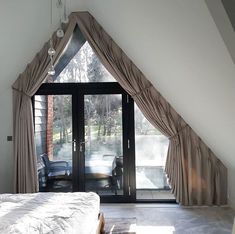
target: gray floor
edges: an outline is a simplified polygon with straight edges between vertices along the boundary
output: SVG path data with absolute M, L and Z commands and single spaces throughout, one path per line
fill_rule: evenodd
M 154 234 L 223 234 L 231 234 L 233 222 L 235 216 L 235 212 L 231 208 L 225 207 L 193 207 L 187 208 L 176 205 L 166 204 L 101 204 L 101 210 L 106 218 L 131 218 L 135 217 L 137 221 L 136 225 L 137 233 Z
M 136 194 L 137 201 L 138 200 L 144 199 L 157 200 L 175 200 L 175 198 L 173 194 L 172 194 L 170 190 L 151 190 L 137 189 Z

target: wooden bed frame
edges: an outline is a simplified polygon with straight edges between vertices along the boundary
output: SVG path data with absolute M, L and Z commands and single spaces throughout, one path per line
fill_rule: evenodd
M 98 218 L 98 225 L 97 229 L 96 234 L 105 234 L 104 225 L 105 227 L 105 221 L 103 213 L 99 213 Z

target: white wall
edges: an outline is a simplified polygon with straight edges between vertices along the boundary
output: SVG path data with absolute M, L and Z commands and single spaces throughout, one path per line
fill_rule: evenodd
M 36 52 L 42 47 L 43 43 L 48 37 L 48 26 L 49 20 L 48 1 L 26 0 L 19 1 L 7 0 L 1 0 L 0 15 L 0 27 L 1 31 L 0 44 L 0 90 L 0 109 L 1 107 L 0 116 L 0 192 L 11 192 L 12 190 L 13 167 L 12 142 L 7 142 L 7 136 L 12 134 L 12 100 L 11 85 L 17 77 L 19 73 L 23 71 L 28 62 L 32 59 Z
M 206 5 L 204 0 L 127 0 L 102 0 L 96 1 L 90 0 L 82 1 L 72 0 L 73 11 L 88 9 L 127 54 L 162 94 L 212 149 L 229 169 L 229 182 L 235 177 L 235 147 L 233 134 L 235 130 L 235 110 L 234 106 L 235 96 L 235 68 L 232 60 Z M 11 0 L 1 0 L 0 19 L 1 32 L 0 43 L 1 58 L 0 69 L 0 108 L 5 111 L 0 111 L 0 138 L 1 142 L 0 153 L 0 193 L 11 190 L 12 166 L 12 156 L 11 143 L 6 142 L 6 136 L 12 134 L 11 111 L 11 93 L 10 86 L 17 76 L 40 48 L 49 35 L 48 23 L 49 17 L 46 11 L 48 0 L 23 0 L 19 2 Z M 235 204 L 235 192 L 231 181 L 229 194 L 231 199 Z M 24 31 L 13 39 L 14 31 Z M 4 18 L 8 19 L 7 23 L 2 22 Z M 9 50 L 11 55 L 6 55 Z
M 87 8 L 113 38 L 162 94 L 183 117 L 225 164 L 229 170 L 229 194 L 231 201 L 235 202 L 235 186 L 231 183 L 235 177 L 235 142 L 234 138 L 235 126 L 235 67 L 222 38 L 204 1 L 200 0 L 149 0 L 145 1 L 139 0 L 98 0 L 100 1 L 87 0 Z
M 0 193 L 5 192 L 12 192 L 13 186 L 13 165 L 12 142 L 7 142 L 7 136 L 12 134 L 12 95 L 11 86 L 21 72 L 23 72 L 26 66 L 33 58 L 43 45 L 48 39 L 50 34 L 50 0 L 22 0 L 18 1 L 12 0 L 0 0 L 0 61 L 0 140 Z M 56 14 L 55 0 L 53 0 L 54 11 L 53 24 L 56 25 L 58 21 L 57 18 L 58 14 Z M 80 0 L 76 2 L 79 4 Z M 53 25 L 52 28 L 56 28 Z
M 226 12 L 221 1 L 219 0 L 205 0 L 206 3 L 208 7 L 220 33 L 226 45 L 231 57 L 233 61 L 235 65 L 235 32 L 230 22 Z M 231 205 L 235 210 L 235 188 L 233 179 L 235 178 L 235 172 L 234 168 L 233 166 L 229 171 L 229 183 L 230 195 L 229 201 Z M 232 159 L 228 162 L 232 162 L 232 165 L 234 166 L 234 161 L 235 159 L 231 158 Z M 234 127 L 231 130 L 231 135 L 233 130 L 234 132 Z M 233 104 L 235 100 L 233 98 Z M 234 108 L 234 103 L 233 105 L 233 110 Z M 233 121 L 233 126 L 234 126 L 234 122 Z M 235 153 L 233 150 L 233 154 Z M 234 144 L 232 141 L 231 144 L 233 143 Z

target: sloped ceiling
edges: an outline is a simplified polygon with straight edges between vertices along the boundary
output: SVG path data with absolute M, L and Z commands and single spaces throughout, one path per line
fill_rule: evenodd
M 183 117 L 225 164 L 229 169 L 229 178 L 235 177 L 235 144 L 233 135 L 235 130 L 235 67 L 228 50 L 204 0 L 193 1 L 195 0 L 149 0 L 145 1 L 137 0 L 101 0 L 97 1 L 87 0 L 86 7 L 113 38 L 162 94 Z M 230 197 L 235 203 L 235 193 L 231 181 L 230 186 Z M 76 6 L 74 1 L 74 9 L 79 10 Z
M 235 146 L 234 142 L 235 122 L 235 67 L 227 48 L 204 0 L 120 0 L 71 0 L 72 11 L 88 10 L 98 21 L 162 94 L 227 166 L 229 170 L 229 193 L 231 202 L 235 203 L 235 188 L 233 188 L 232 178 L 235 178 Z M 0 85 L 2 92 L 0 96 L 0 108 L 5 110 L 0 112 L 0 192 L 12 191 L 12 144 L 6 141 L 6 136 L 12 134 L 12 125 L 10 121 L 12 115 L 11 90 L 10 86 L 27 64 L 41 47 L 49 36 L 49 28 L 50 20 L 47 16 L 49 12 L 45 12 L 41 9 L 49 9 L 49 0 L 27 0 L 17 1 L 2 0 L 0 11 L 0 26 L 4 33 L 0 38 L 1 61 L 5 61 L 0 68 Z
M 235 65 L 235 29 L 234 31 L 235 23 L 235 1 L 229 0 L 222 0 L 224 1 L 218 0 L 205 0 L 205 1 L 212 16 L 223 39 L 232 58 Z
M 235 32 L 235 2 L 230 0 L 221 0 L 224 7 L 226 11 L 230 21 L 233 27 L 233 28 Z

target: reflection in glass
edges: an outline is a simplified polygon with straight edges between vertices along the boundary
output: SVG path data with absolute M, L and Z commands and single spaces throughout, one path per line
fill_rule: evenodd
M 35 136 L 37 156 L 39 180 L 39 191 L 72 191 L 72 172 L 71 168 L 72 162 L 72 105 L 72 99 L 70 95 L 41 95 L 43 96 L 35 95 Z
M 121 95 L 85 95 L 85 103 L 84 107 L 85 115 L 85 175 L 86 181 L 85 185 L 86 191 L 94 191 L 102 195 L 123 194 L 122 185 L 123 170 L 122 131 L 122 102 Z
M 136 177 L 137 199 L 169 199 L 173 198 L 170 192 L 170 188 L 164 171 L 169 141 L 167 137 L 160 133 L 156 128 L 152 126 L 149 122 L 144 116 L 137 106 L 135 104 L 135 140 L 136 162 Z

